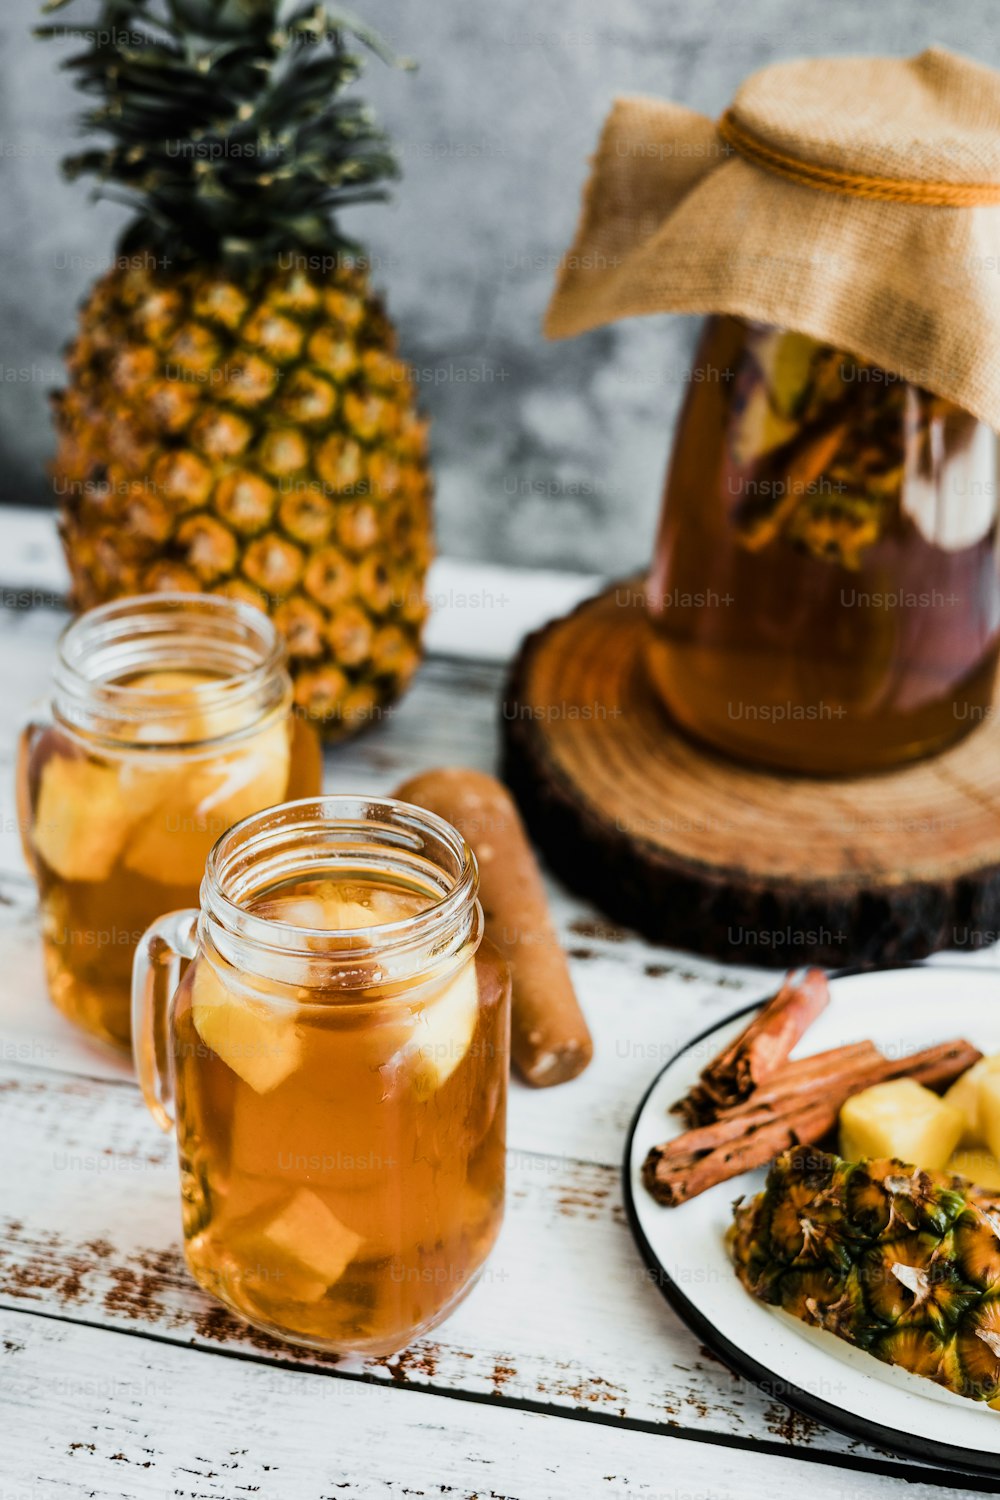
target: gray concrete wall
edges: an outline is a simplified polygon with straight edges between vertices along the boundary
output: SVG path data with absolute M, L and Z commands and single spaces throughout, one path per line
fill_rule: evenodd
M 694 329 L 692 320 L 652 317 L 564 343 L 546 344 L 538 329 L 556 265 L 575 224 L 587 158 L 611 99 L 622 91 L 664 95 L 717 114 L 744 74 L 780 57 L 816 53 L 910 53 L 936 42 L 1000 66 L 996 0 L 661 0 L 497 0 L 492 4 L 450 0 L 357 0 L 356 8 L 422 64 L 416 76 L 370 66 L 368 93 L 398 138 L 406 174 L 392 207 L 358 210 L 355 231 L 370 239 L 407 354 L 420 372 L 426 406 L 433 415 L 441 548 L 448 553 L 543 565 L 616 570 L 639 564 L 649 555 L 664 464 Z M 60 48 L 30 39 L 39 0 L 4 0 L 0 17 L 0 324 L 4 331 L 0 393 L 0 470 L 4 500 L 47 502 L 43 468 L 51 444 L 45 394 L 59 379 L 59 354 L 83 291 L 106 262 L 121 215 L 111 204 L 92 205 L 87 185 L 65 185 L 57 171 L 78 102 L 57 66 Z

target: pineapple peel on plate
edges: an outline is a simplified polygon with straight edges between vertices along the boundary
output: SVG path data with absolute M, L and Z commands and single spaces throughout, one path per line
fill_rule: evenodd
M 851 1163 L 815 1147 L 798 1146 L 776 1158 L 763 1191 L 750 1201 L 737 1203 L 728 1243 L 739 1279 L 754 1297 L 884 1360 L 930 1380 L 960 1396 L 992 1404 L 1000 1403 L 1000 1206 L 986 1192 L 948 1174 L 932 1173 L 891 1158 Z

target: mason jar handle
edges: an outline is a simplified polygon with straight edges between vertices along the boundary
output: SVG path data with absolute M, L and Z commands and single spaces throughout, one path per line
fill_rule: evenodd
M 52 727 L 54 722 L 49 701 L 43 697 L 28 705 L 21 715 L 18 724 L 15 782 L 16 814 L 23 855 L 30 872 L 37 880 L 37 864 L 32 837 L 32 815 L 30 789 L 32 757 L 39 734 Z
M 161 1129 L 168 1132 L 173 1129 L 173 1075 L 171 1063 L 170 1029 L 174 998 L 180 981 L 182 963 L 194 959 L 197 949 L 198 910 L 185 909 L 166 914 L 149 927 L 143 935 L 134 955 L 132 978 L 132 1040 L 134 1063 L 145 1102 Z

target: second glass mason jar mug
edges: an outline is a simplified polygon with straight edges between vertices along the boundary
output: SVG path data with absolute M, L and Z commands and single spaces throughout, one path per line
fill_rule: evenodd
M 128 1046 L 132 955 L 143 930 L 160 914 L 195 901 L 208 852 L 224 829 L 263 806 L 321 791 L 321 763 L 316 732 L 293 712 L 291 687 L 280 637 L 264 613 L 239 602 L 213 596 L 161 594 L 137 597 L 95 608 L 68 626 L 59 643 L 51 703 L 33 715 L 21 738 L 18 774 L 19 817 L 27 858 L 39 885 L 45 965 L 50 994 L 60 1010 L 91 1033 L 122 1046 Z
M 176 1128 L 182 1180 L 183 1223 L 187 1264 L 201 1285 L 254 1325 L 296 1342 L 340 1352 L 390 1353 L 441 1321 L 473 1286 L 498 1233 L 503 1211 L 510 984 L 505 963 L 484 938 L 475 859 L 457 831 L 433 814 L 403 803 L 334 796 L 269 809 L 227 832 L 209 856 L 199 912 L 173 913 L 154 925 L 136 952 L 133 1049 L 147 1103 L 163 1128 Z M 178 986 L 181 959 L 191 960 Z
M 991 712 L 1000 633 L 997 437 L 990 429 L 953 403 L 805 335 L 723 315 L 707 320 L 675 442 L 649 590 L 650 629 L 647 658 L 659 694 L 677 723 L 698 737 L 739 758 L 809 774 L 859 773 L 933 753 L 973 728 Z

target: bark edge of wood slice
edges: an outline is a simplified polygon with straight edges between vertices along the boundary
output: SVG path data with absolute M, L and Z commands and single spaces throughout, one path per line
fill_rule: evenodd
M 633 579 L 612 586 L 524 639 L 501 698 L 503 770 L 533 838 L 557 876 L 615 920 L 656 942 L 721 959 L 773 966 L 809 962 L 831 966 L 916 959 L 943 948 L 977 948 L 1000 939 L 1000 713 L 994 712 L 960 743 L 931 758 L 888 772 L 844 779 L 811 778 L 744 767 L 687 738 L 669 719 L 645 674 L 642 583 Z

